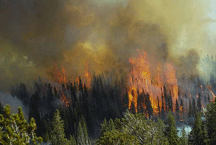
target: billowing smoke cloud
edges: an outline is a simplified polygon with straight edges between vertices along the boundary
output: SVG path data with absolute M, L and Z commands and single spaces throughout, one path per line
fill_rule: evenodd
M 1 0 L 0 5 L 0 22 L 0 56 L 0 80 L 1 88 L 7 87 L 10 83 L 15 83 L 29 81 L 40 76 L 48 77 L 54 65 L 65 67 L 67 76 L 74 78 L 84 73 L 86 64 L 89 66 L 90 71 L 98 74 L 109 71 L 113 69 L 118 72 L 127 71 L 128 59 L 130 57 L 136 56 L 139 50 L 145 50 L 148 54 L 151 63 L 154 64 L 170 61 L 176 63 L 180 71 L 190 66 L 193 71 L 184 72 L 191 74 L 196 74 L 196 66 L 199 62 L 199 54 L 203 48 L 202 25 L 200 23 L 204 17 L 206 7 L 202 0 L 150 0 L 102 0 L 31 0 Z M 194 58 L 189 65 L 183 57 L 190 59 L 190 55 Z M 193 47 L 195 49 L 190 51 Z

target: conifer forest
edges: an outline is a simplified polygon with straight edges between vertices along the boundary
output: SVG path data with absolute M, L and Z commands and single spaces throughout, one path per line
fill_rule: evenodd
M 216 145 L 216 43 L 216 2 L 210 0 L 96 0 L 0 0 L 0 145 L 131 145 Z

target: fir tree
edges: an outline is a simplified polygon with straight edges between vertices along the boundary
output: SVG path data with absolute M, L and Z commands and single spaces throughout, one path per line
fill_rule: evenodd
M 161 115 L 160 104 L 159 97 L 157 97 L 158 105 L 158 111 L 157 109 L 159 117 L 161 117 Z
M 162 120 L 165 120 L 166 115 L 165 112 L 165 100 L 163 95 L 162 98 L 162 105 L 161 114 Z
M 175 112 L 176 110 L 176 120 L 180 121 L 179 120 L 179 110 L 180 112 L 179 107 L 178 100 L 176 98 L 176 105 L 175 110 L 176 108 Z
M 129 100 L 128 97 L 129 99 L 127 90 L 126 88 L 126 92 L 124 96 L 123 97 L 123 111 L 125 111 L 128 107 Z
M 216 141 L 216 117 L 215 119 L 216 113 L 216 99 L 215 101 L 211 103 L 211 104 L 207 106 L 207 112 L 205 114 L 206 119 L 206 123 L 208 134 L 210 141 L 211 144 L 213 145 Z
M 64 128 L 64 121 L 62 120 L 58 109 L 57 109 L 54 115 L 52 122 L 52 129 L 51 136 L 50 140 L 53 145 L 62 145 L 68 143 L 68 141 L 65 137 Z
M 70 144 L 68 145 L 76 145 L 76 140 L 74 136 L 70 135 L 69 142 L 70 140 Z
M 170 110 L 167 116 L 166 124 L 165 135 L 166 136 L 168 140 L 171 145 L 177 145 L 181 144 L 179 142 L 179 138 L 177 134 L 177 131 L 175 123 L 176 123 L 175 120 L 174 116 L 172 114 Z
M 165 129 L 165 125 L 163 121 L 159 118 L 158 117 L 157 128 L 157 137 L 156 135 L 157 140 L 159 141 L 154 144 L 161 145 L 169 145 L 169 143 L 167 138 L 164 133 Z
M 91 143 L 91 141 L 89 137 L 88 138 L 88 133 L 85 121 L 84 122 L 83 116 L 79 122 L 78 130 L 77 135 L 77 144 L 80 145 L 85 145 L 83 144 L 87 145 L 90 145 Z
M 197 109 L 194 97 L 193 99 L 192 106 L 193 110 L 192 108 L 193 112 L 193 115 L 197 114 Z
M 188 117 L 192 117 L 193 115 L 193 109 L 190 99 L 189 100 L 189 106 Z
M 28 118 L 30 122 L 30 119 L 33 117 L 35 119 L 36 123 L 38 126 L 36 130 L 36 134 L 40 135 L 41 137 L 44 132 L 44 130 L 42 122 L 39 108 L 40 100 L 41 100 L 39 96 L 37 89 L 34 94 L 32 96 L 30 100 L 29 111 L 29 113 Z
M 205 131 L 203 127 L 202 128 L 203 124 L 203 123 L 201 119 L 201 113 L 197 113 L 196 115 L 196 119 L 195 119 L 193 128 L 189 135 L 189 139 L 188 140 L 189 144 L 194 145 L 207 145 L 208 143 L 208 139 L 205 133 Z
M 0 103 L 0 114 L 3 114 L 4 116 L 4 108 L 1 102 Z
M 188 139 L 186 135 L 185 128 L 184 126 L 181 133 L 180 142 L 180 144 L 183 145 L 188 145 Z
M 29 99 L 30 99 L 28 90 L 27 89 L 25 84 L 21 83 L 19 87 L 18 86 L 16 95 L 24 104 L 24 105 L 28 106 L 29 104 Z
M 197 100 L 197 108 L 198 112 L 201 112 L 202 107 L 201 96 L 199 92 Z
M 135 114 L 136 112 L 135 106 L 133 100 L 131 103 L 131 109 L 130 107 L 131 113 Z
M 110 119 L 108 123 L 105 118 L 103 122 L 101 125 L 101 134 L 102 136 L 105 132 L 114 130 L 115 129 L 115 125 L 112 119 Z
M 153 109 L 151 103 L 149 94 L 148 94 L 144 97 L 146 97 L 145 100 L 145 104 L 148 112 L 148 116 L 151 117 L 153 116 Z

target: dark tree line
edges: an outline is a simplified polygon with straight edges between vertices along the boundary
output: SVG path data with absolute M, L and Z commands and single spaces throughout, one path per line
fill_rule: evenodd
M 101 76 L 94 76 L 90 88 L 86 87 L 85 83 L 83 83 L 80 77 L 78 82 L 69 82 L 66 84 L 57 84 L 53 85 L 50 83 L 43 83 L 40 81 L 36 82 L 34 86 L 35 91 L 31 94 L 23 83 L 11 89 L 11 94 L 18 97 L 23 103 L 23 104 L 29 108 L 29 112 L 28 116 L 29 118 L 33 117 L 38 125 L 36 132 L 38 136 L 42 136 L 48 138 L 49 134 L 47 134 L 51 128 L 50 124 L 54 116 L 55 110 L 58 109 L 60 113 L 61 117 L 64 121 L 64 131 L 68 139 L 72 136 L 76 137 L 78 130 L 80 121 L 83 120 L 89 133 L 90 137 L 94 138 L 99 136 L 100 124 L 104 119 L 110 120 L 108 119 L 122 118 L 124 113 L 128 108 L 129 101 L 128 98 L 128 92 L 122 80 L 116 82 L 111 85 Z M 189 98 L 186 93 L 184 98 L 179 96 L 178 100 L 173 100 L 171 94 L 165 86 L 163 88 L 164 92 L 163 96 L 158 96 L 157 101 L 158 110 L 154 110 L 152 105 L 149 94 L 143 91 L 140 93 L 138 90 L 137 105 L 137 109 L 132 101 L 130 112 L 135 113 L 140 113 L 144 114 L 150 118 L 154 117 L 154 111 L 158 113 L 157 117 L 159 117 L 165 121 L 169 111 L 173 111 L 177 121 L 181 120 L 186 117 L 195 117 L 196 113 L 201 111 L 203 102 L 210 102 L 210 96 L 202 96 L 201 90 L 197 98 Z M 186 105 L 184 99 L 189 99 L 188 108 L 188 114 L 186 111 Z M 198 80 L 194 83 L 199 86 L 203 83 Z M 161 97 L 162 102 L 162 106 L 160 106 L 159 97 Z M 64 95 L 67 100 L 62 100 Z

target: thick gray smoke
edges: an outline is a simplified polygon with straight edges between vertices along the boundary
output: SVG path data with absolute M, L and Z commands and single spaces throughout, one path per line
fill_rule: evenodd
M 199 23 L 204 16 L 206 7 L 203 7 L 202 0 L 183 0 L 174 2 L 173 0 L 137 0 L 110 0 L 45 0 L 2 0 L 0 3 L 0 67 L 0 88 L 4 89 L 14 83 L 27 82 L 33 80 L 39 76 L 53 78 L 49 76 L 53 70 L 53 66 L 64 66 L 66 70 L 66 75 L 70 78 L 75 78 L 80 75 L 83 75 L 87 65 L 90 71 L 99 74 L 109 71 L 113 69 L 119 72 L 127 72 L 128 62 L 128 58 L 133 57 L 137 55 L 137 49 L 146 51 L 154 70 L 154 64 L 162 63 L 169 61 L 176 64 L 180 71 L 190 67 L 193 71 L 184 71 L 189 75 L 197 75 L 196 69 L 198 62 L 200 53 L 199 52 L 202 48 L 202 30 Z

